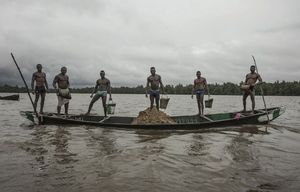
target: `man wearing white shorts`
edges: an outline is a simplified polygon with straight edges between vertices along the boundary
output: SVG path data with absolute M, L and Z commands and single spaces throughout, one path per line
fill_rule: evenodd
M 66 76 L 67 69 L 66 67 L 62 67 L 61 69 L 61 73 L 55 76 L 54 80 L 53 81 L 53 86 L 56 90 L 58 98 L 57 113 L 60 116 L 61 108 L 64 104 L 65 111 L 65 115 L 68 115 L 69 101 L 71 99 L 71 95 L 69 89 L 69 78 L 67 74 Z
M 107 93 L 109 93 L 109 100 L 112 100 L 111 95 L 111 88 L 109 79 L 105 78 L 105 73 L 102 69 L 100 72 L 100 76 L 101 78 L 96 81 L 96 84 L 92 93 L 90 97 L 92 98 L 92 99 L 89 105 L 88 112 L 87 111 L 86 115 L 89 115 L 94 103 L 101 97 L 102 99 L 102 103 L 104 111 L 104 115 L 107 116 L 107 110 L 106 105 Z

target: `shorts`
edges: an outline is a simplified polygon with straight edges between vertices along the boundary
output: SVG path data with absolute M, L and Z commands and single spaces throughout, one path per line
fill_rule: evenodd
M 160 91 L 158 90 L 150 90 L 149 92 L 150 96 L 157 97 L 161 96 L 160 95 Z
M 35 89 L 35 93 L 38 94 L 42 94 L 46 93 L 46 91 L 45 86 L 36 86 Z
M 106 97 L 107 95 L 107 91 L 97 91 L 96 94 L 97 96 L 102 97 Z
M 203 96 L 205 92 L 205 90 L 203 89 L 199 89 L 195 91 L 196 95 L 199 96 Z
M 255 95 L 255 91 L 253 88 L 252 90 L 250 89 L 246 90 L 243 91 L 243 96 L 246 97 L 249 95 Z
M 60 107 L 70 102 L 68 101 L 71 99 L 67 99 L 61 96 L 58 96 L 58 106 Z

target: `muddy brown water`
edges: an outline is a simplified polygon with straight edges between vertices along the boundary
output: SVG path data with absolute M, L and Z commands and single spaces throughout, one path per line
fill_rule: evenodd
M 266 97 L 267 106 L 285 106 L 287 112 L 267 126 L 257 126 L 251 125 L 233 128 L 216 132 L 184 131 L 137 130 L 104 128 L 85 126 L 34 125 L 19 115 L 20 110 L 32 110 L 27 94 L 21 94 L 21 101 L 0 101 L 0 191 L 6 192 L 25 191 L 83 191 L 87 192 L 100 191 L 149 191 L 153 192 L 168 191 L 232 191 L 258 192 L 265 191 L 300 191 L 300 97 Z M 113 99 L 117 103 L 115 115 L 128 116 L 137 116 L 139 112 L 147 108 L 150 101 L 142 95 L 113 95 Z M 196 102 L 187 95 L 170 95 L 170 101 L 166 113 L 170 115 L 197 114 Z M 226 112 L 242 109 L 241 96 L 214 96 L 213 109 L 206 109 L 205 113 Z M 70 113 L 82 113 L 86 112 L 90 99 L 88 94 L 74 94 L 70 106 Z M 55 95 L 49 94 L 46 99 L 45 110 L 49 112 L 55 111 L 57 101 Z M 103 114 L 101 104 L 95 103 L 92 113 Z M 257 96 L 257 107 L 263 107 L 261 98 Z

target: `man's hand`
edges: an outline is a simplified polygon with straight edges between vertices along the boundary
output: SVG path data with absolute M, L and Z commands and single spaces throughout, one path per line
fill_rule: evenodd
M 112 98 L 111 95 L 110 95 L 109 99 L 111 102 Z
M 192 100 L 193 99 L 193 95 L 191 95 Z
M 35 91 L 33 89 L 32 92 L 33 96 L 35 93 Z
M 148 94 L 145 94 L 145 97 L 148 98 Z
M 90 97 L 91 99 L 93 96 L 93 94 L 91 94 Z
M 260 85 L 264 83 L 265 82 L 261 81 L 256 84 L 259 85 Z

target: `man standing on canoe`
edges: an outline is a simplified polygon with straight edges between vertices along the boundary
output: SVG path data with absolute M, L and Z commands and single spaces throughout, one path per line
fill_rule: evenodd
M 162 83 L 161 76 L 157 74 L 156 73 L 155 67 L 151 67 L 150 69 L 151 75 L 147 78 L 146 91 L 146 97 L 148 97 L 148 92 L 150 96 L 150 109 L 154 108 L 153 107 L 154 101 L 155 98 L 156 106 L 157 110 L 159 110 L 159 106 L 160 92 L 160 87 L 162 91 L 163 94 L 164 92 L 164 88 Z
M 92 98 L 92 99 L 89 105 L 88 112 L 87 111 L 86 115 L 89 115 L 94 103 L 101 97 L 102 99 L 102 103 L 104 111 L 105 118 L 107 115 L 107 109 L 106 105 L 107 93 L 109 93 L 109 100 L 112 100 L 111 93 L 111 89 L 110 80 L 106 78 L 105 77 L 105 73 L 102 69 L 100 72 L 100 76 L 101 78 L 96 81 L 96 84 L 92 93 L 90 97 Z M 95 96 L 93 96 L 94 94 L 95 92 Z
M 201 72 L 199 71 L 197 71 L 196 74 L 197 78 L 194 80 L 194 84 L 193 86 L 191 98 L 193 99 L 194 92 L 195 92 L 197 100 L 199 115 L 203 115 L 204 113 L 204 106 L 203 102 L 204 98 L 205 89 L 207 89 L 207 82 L 205 78 L 201 76 Z
M 64 104 L 65 111 L 65 115 L 68 115 L 69 101 L 71 98 L 71 96 L 69 88 L 70 84 L 69 83 L 69 78 L 67 74 L 66 76 L 67 69 L 66 67 L 62 67 L 61 69 L 61 73 L 55 76 L 54 80 L 53 81 L 53 86 L 55 89 L 58 97 L 57 114 L 60 115 L 61 109 L 61 108 Z
M 44 101 L 45 101 L 46 89 L 48 90 L 48 84 L 46 79 L 46 75 L 43 71 L 42 73 L 42 65 L 40 64 L 38 64 L 36 65 L 37 71 L 33 73 L 32 77 L 31 86 L 32 90 L 32 94 L 35 94 L 35 99 L 34 104 L 35 112 L 36 110 L 38 101 L 40 96 L 41 96 L 40 111 L 41 115 L 43 113 Z M 35 87 L 34 89 L 34 85 L 35 83 Z
M 243 112 L 247 111 L 246 110 L 246 100 L 249 94 L 252 102 L 252 111 L 254 114 L 255 104 L 255 88 L 254 90 L 255 85 L 261 84 L 262 83 L 262 79 L 260 75 L 259 74 L 255 72 L 256 68 L 253 64 L 250 68 L 250 73 L 246 75 L 245 84 L 244 86 L 243 84 L 244 89 L 243 90 Z M 259 83 L 255 83 L 257 82 L 258 79 L 259 81 Z

